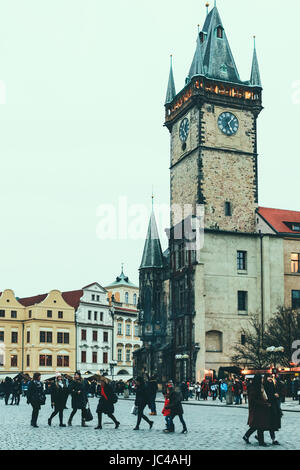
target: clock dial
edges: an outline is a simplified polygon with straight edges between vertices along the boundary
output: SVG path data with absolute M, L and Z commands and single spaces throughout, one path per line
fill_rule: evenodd
M 239 128 L 239 122 L 236 116 L 233 114 L 229 112 L 224 112 L 219 116 L 218 121 L 218 125 L 221 131 L 226 135 L 230 136 L 236 134 Z
M 186 142 L 187 138 L 189 134 L 189 127 L 190 127 L 188 118 L 184 118 L 181 123 L 180 125 L 179 134 L 180 139 L 182 142 Z

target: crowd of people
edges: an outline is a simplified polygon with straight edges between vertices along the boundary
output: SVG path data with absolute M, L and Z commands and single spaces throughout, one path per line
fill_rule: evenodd
M 134 394 L 134 405 L 131 413 L 137 416 L 137 421 L 134 430 L 139 430 L 142 420 L 146 422 L 151 430 L 155 422 L 147 416 L 145 409 L 149 407 L 149 416 L 157 416 L 156 401 L 158 385 L 155 377 L 138 377 L 127 382 L 120 381 L 111 381 L 106 377 L 85 379 L 78 370 L 72 377 L 57 373 L 55 379 L 42 382 L 40 373 L 35 373 L 32 379 L 21 374 L 12 379 L 7 377 L 0 384 L 0 396 L 4 399 L 5 405 L 19 405 L 21 395 L 25 397 L 28 404 L 32 406 L 31 425 L 36 428 L 40 409 L 46 402 L 46 395 L 50 394 L 52 412 L 48 419 L 48 425 L 52 426 L 52 421 L 58 414 L 60 427 L 65 427 L 64 418 L 68 397 L 71 396 L 71 411 L 67 422 L 67 426 L 72 426 L 72 419 L 79 410 L 81 414 L 81 424 L 84 428 L 93 418 L 89 405 L 89 397 L 95 397 L 99 399 L 96 410 L 98 423 L 95 429 L 102 429 L 102 417 L 104 413 L 115 423 L 115 430 L 121 425 L 115 416 L 115 406 L 121 394 L 125 399 Z M 279 445 L 275 434 L 281 427 L 281 403 L 285 400 L 286 388 L 284 382 L 274 375 L 265 374 L 264 377 L 257 375 L 247 380 L 240 377 L 228 377 L 223 379 L 205 380 L 196 383 L 186 382 L 175 385 L 171 379 L 163 386 L 164 404 L 161 412 L 165 418 L 165 433 L 175 433 L 174 419 L 177 415 L 182 425 L 182 434 L 187 432 L 182 402 L 190 399 L 219 401 L 231 405 L 240 405 L 244 402 L 249 404 L 249 417 L 248 422 L 249 428 L 243 438 L 246 443 L 250 444 L 249 440 L 252 434 L 256 433 L 256 438 L 260 446 L 265 446 L 264 432 L 268 431 L 272 440 L 273 445 Z M 291 383 L 292 398 L 300 401 L 300 381 L 297 376 Z

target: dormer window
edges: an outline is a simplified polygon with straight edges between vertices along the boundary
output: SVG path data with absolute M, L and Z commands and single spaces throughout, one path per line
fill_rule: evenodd
M 216 29 L 216 32 L 217 38 L 223 39 L 224 35 L 224 30 L 222 26 L 218 26 Z
M 291 230 L 296 232 L 300 232 L 300 222 L 284 222 L 285 225 Z
M 299 231 L 300 233 L 300 223 L 298 224 L 293 224 L 292 226 L 292 230 L 295 231 Z
M 202 43 L 206 40 L 207 34 L 208 33 L 206 33 L 202 31 L 201 30 L 199 37 L 200 35 L 200 42 Z

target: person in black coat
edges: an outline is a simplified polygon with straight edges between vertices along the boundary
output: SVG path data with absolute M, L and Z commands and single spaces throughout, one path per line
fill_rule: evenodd
M 61 375 L 59 374 L 54 382 L 51 386 L 51 405 L 55 408 L 53 412 L 48 420 L 48 425 L 51 426 L 52 420 L 58 413 L 59 415 L 60 427 L 64 427 L 66 426 L 63 422 L 63 412 L 65 408 L 67 400 L 69 394 L 69 390 L 67 386 L 65 381 L 63 380 Z
M 81 409 L 82 427 L 86 427 L 84 416 L 84 411 L 86 407 L 88 402 L 87 393 L 87 386 L 86 382 L 82 379 L 79 371 L 77 371 L 74 376 L 74 379 L 69 386 L 69 393 L 71 393 L 72 401 L 71 400 L 72 411 L 68 421 L 68 426 L 72 426 L 72 420 L 78 409 Z
M 16 378 L 13 380 L 12 387 L 12 396 L 11 403 L 9 404 L 13 405 L 15 401 L 16 406 L 17 405 L 19 405 L 20 401 L 21 389 L 21 385 L 20 381 Z
M 115 416 L 113 415 L 114 411 L 114 404 L 117 398 L 111 386 L 108 382 L 108 380 L 103 378 L 100 382 L 100 397 L 96 412 L 97 412 L 98 416 L 98 426 L 94 429 L 102 429 L 102 413 L 106 414 L 115 424 L 115 429 L 119 428 L 120 422 L 116 420 Z
M 43 387 L 43 385 L 40 380 L 42 374 L 38 373 L 34 373 L 33 380 L 29 383 L 27 395 L 27 403 L 32 405 L 32 411 L 31 426 L 37 428 L 37 421 L 39 412 L 41 405 L 44 405 L 46 401 L 45 393 Z
M 270 375 L 265 375 L 264 382 L 264 389 L 266 393 L 268 401 L 270 405 L 270 428 L 269 430 L 273 445 L 279 445 L 279 442 L 276 440 L 275 433 L 277 431 L 281 428 L 281 419 L 282 413 L 280 405 L 280 398 L 277 381 Z
M 8 401 L 11 393 L 12 393 L 12 387 L 13 383 L 11 378 L 10 377 L 6 377 L 4 383 L 3 390 L 4 388 L 5 405 L 8 405 Z
M 150 411 L 151 409 L 150 415 L 157 415 L 156 408 L 156 403 L 155 403 L 158 387 L 156 379 L 156 377 L 152 377 L 148 382 L 147 384 L 148 390 L 149 399 L 149 403 Z
M 267 395 L 263 387 L 262 383 L 262 379 L 261 375 L 257 374 L 254 378 L 251 385 L 249 385 L 248 396 L 249 410 L 249 414 L 248 421 L 249 429 L 243 437 L 244 441 L 249 444 L 249 439 L 252 434 L 257 430 L 257 437 L 260 446 L 266 447 L 267 445 L 264 440 L 264 431 L 270 431 L 271 416 L 270 409 L 271 405 L 268 401 Z
M 183 418 L 183 413 L 184 413 L 181 401 L 181 393 L 175 391 L 173 384 L 168 384 L 169 390 L 169 397 L 170 401 L 169 405 L 166 405 L 166 409 L 170 409 L 171 410 L 170 421 L 170 425 L 169 429 L 163 431 L 168 432 L 174 432 L 175 429 L 173 421 L 174 417 L 178 416 L 183 426 L 183 428 L 182 433 L 186 433 L 187 429 L 186 424 Z
M 136 391 L 135 404 L 138 408 L 137 422 L 136 426 L 133 430 L 139 430 L 139 426 L 142 419 L 143 419 L 149 424 L 150 428 L 151 429 L 154 423 L 154 422 L 148 419 L 144 414 L 144 408 L 149 404 L 149 400 L 148 391 L 143 378 L 139 376 L 136 380 Z

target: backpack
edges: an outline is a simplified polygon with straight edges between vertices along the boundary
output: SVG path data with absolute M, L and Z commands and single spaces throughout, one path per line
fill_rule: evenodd
M 112 395 L 112 402 L 113 404 L 117 403 L 118 399 L 118 397 L 114 392 Z

